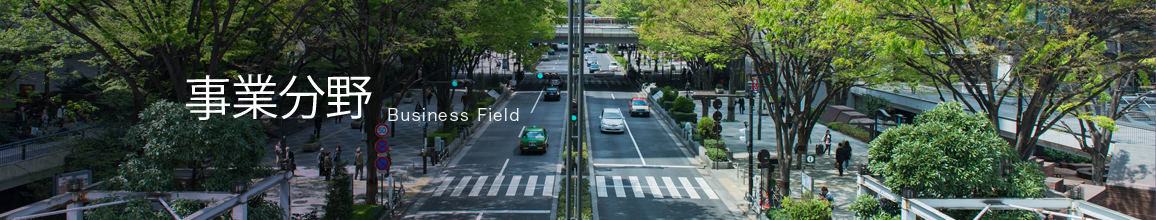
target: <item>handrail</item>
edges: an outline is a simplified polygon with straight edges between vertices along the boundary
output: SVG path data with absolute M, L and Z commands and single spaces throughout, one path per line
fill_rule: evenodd
M 23 140 L 12 143 L 0 145 L 0 165 L 4 165 L 26 160 L 32 158 L 66 150 L 68 148 L 63 148 L 58 145 L 49 143 L 65 140 L 75 135 L 83 135 L 85 130 L 99 126 L 90 126 L 81 129 L 59 132 L 49 135 L 41 137 Z M 28 148 L 32 145 L 32 149 Z

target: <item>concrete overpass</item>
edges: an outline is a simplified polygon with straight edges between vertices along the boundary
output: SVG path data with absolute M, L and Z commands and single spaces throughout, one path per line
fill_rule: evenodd
M 615 24 L 586 24 L 585 29 L 584 42 L 589 43 L 627 44 L 638 44 L 638 33 L 633 30 L 634 26 L 627 26 Z M 553 39 L 548 40 L 536 39 L 530 41 L 533 43 L 566 43 L 569 29 L 567 25 L 558 25 L 555 30 Z
M 43 179 L 49 178 L 58 173 L 65 164 L 65 158 L 72 154 L 71 148 L 74 139 L 84 136 L 82 131 L 68 131 L 33 139 L 25 140 L 10 144 L 0 145 L 0 191 L 9 189 Z

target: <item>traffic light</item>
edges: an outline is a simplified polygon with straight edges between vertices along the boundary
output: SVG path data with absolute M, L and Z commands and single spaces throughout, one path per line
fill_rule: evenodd
M 452 86 L 455 87 L 461 86 L 466 87 L 472 86 L 473 82 L 473 80 L 467 79 L 455 79 L 457 80 L 453 80 L 451 83 Z
M 540 79 L 544 78 L 544 74 L 540 72 L 536 74 L 537 78 Z
M 757 157 L 759 163 L 758 164 L 758 168 L 766 168 L 770 167 L 771 163 L 770 155 L 768 150 L 764 149 L 758 152 Z
M 577 115 L 579 111 L 577 100 L 572 100 L 570 104 L 570 115 L 571 121 L 577 121 Z

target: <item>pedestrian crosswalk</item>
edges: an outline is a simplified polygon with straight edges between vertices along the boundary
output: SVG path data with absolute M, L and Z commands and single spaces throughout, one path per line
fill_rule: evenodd
M 583 80 L 586 85 L 591 86 L 589 85 L 602 86 L 602 85 L 609 86 L 622 86 L 631 85 L 632 82 L 623 78 L 619 76 L 620 77 L 614 77 L 598 78 L 592 77 Z M 532 79 L 522 83 L 525 84 L 535 84 L 548 85 L 548 82 L 546 80 L 536 79 Z
M 719 197 L 703 177 L 637 176 L 609 176 L 600 175 L 594 176 L 595 194 L 599 197 L 634 198 L 711 199 L 717 200 Z M 543 196 L 550 197 L 555 196 L 556 175 L 499 175 L 497 176 L 447 176 L 442 178 L 432 193 L 432 197 L 460 197 L 464 195 L 468 197 L 486 196 L 522 196 L 526 197 Z M 505 194 L 499 195 L 504 189 Z

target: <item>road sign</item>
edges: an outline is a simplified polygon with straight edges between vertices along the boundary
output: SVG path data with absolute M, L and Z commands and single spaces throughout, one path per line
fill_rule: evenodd
M 375 149 L 377 152 L 378 153 L 386 153 L 389 151 L 389 147 L 390 147 L 388 142 L 384 140 L 378 140 L 375 144 Z
M 804 172 L 805 173 L 801 173 L 802 175 L 801 182 L 803 186 L 803 188 L 807 191 L 813 191 L 813 183 L 814 185 L 813 179 Z
M 815 162 L 815 155 L 806 155 L 805 160 L 806 165 L 809 166 L 814 166 Z
M 377 125 L 375 129 L 375 134 L 380 138 L 382 138 L 386 136 L 389 132 L 389 127 L 385 123 L 381 123 Z
M 721 108 L 723 104 L 721 100 L 719 99 L 715 99 L 712 101 L 712 105 L 715 109 L 719 109 Z
M 378 157 L 375 161 L 375 169 L 376 167 L 378 173 L 388 173 L 390 165 L 391 165 L 390 160 L 384 157 Z

